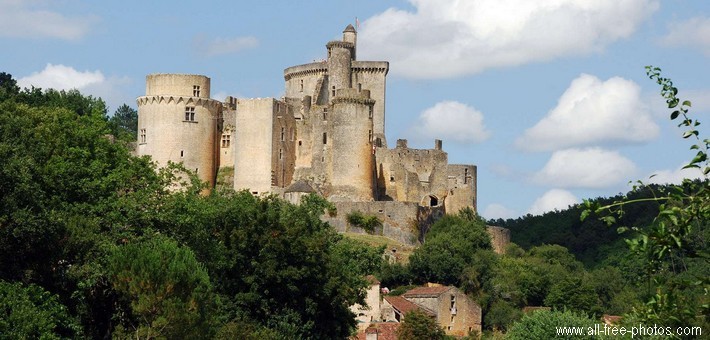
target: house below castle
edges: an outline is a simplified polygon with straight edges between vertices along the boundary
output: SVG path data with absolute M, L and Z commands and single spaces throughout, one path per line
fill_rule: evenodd
M 385 61 L 361 61 L 356 59 L 358 32 L 349 24 L 341 40 L 328 42 L 326 60 L 289 67 L 284 70 L 285 94 L 284 98 L 240 98 L 228 97 L 223 101 L 210 99 L 210 78 L 200 75 L 168 74 L 150 74 L 146 80 L 146 95 L 137 98 L 139 115 L 137 155 L 149 155 L 162 167 L 169 161 L 181 163 L 196 172 L 200 179 L 214 186 L 220 178 L 225 178 L 235 190 L 247 190 L 256 195 L 276 193 L 295 203 L 305 194 L 317 193 L 335 204 L 338 209 L 338 217 L 329 220 L 339 231 L 363 231 L 347 224 L 344 217 L 350 212 L 357 211 L 378 216 L 383 224 L 374 232 L 410 244 L 417 242 L 418 230 L 444 213 L 453 213 L 466 208 L 476 209 L 476 165 L 448 164 L 448 154 L 443 150 L 441 140 L 434 140 L 432 149 L 411 149 L 405 140 L 398 140 L 393 148 L 389 148 L 385 136 L 385 89 L 389 63 Z

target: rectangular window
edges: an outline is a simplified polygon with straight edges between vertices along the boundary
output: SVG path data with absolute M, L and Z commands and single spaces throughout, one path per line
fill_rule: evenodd
M 283 159 L 283 149 L 279 149 L 279 160 Z
M 195 97 L 199 97 L 200 95 L 200 86 L 198 85 L 194 85 L 193 88 L 193 96 Z
M 222 142 L 221 144 L 222 148 L 226 148 L 230 147 L 231 141 L 231 134 L 223 134 L 222 137 Z
M 300 92 L 303 92 L 304 90 L 304 82 L 301 78 L 300 83 Z
M 195 107 L 185 107 L 185 121 L 195 121 Z
M 335 86 L 332 86 L 332 96 L 335 97 L 336 93 Z
M 374 107 L 370 106 L 369 107 L 368 115 L 369 119 L 372 119 L 373 117 L 373 108 Z
M 146 143 L 146 129 L 140 129 L 140 143 Z
M 282 142 L 285 141 L 285 128 L 283 127 L 281 127 L 281 132 L 280 137 L 282 138 L 280 138 Z
M 372 130 L 369 130 L 368 135 L 369 135 L 368 137 L 368 141 L 371 142 L 372 142 L 373 137 Z

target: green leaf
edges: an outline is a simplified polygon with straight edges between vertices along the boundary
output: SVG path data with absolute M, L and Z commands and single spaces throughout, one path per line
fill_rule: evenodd
M 672 120 L 676 119 L 679 116 L 680 112 L 681 111 L 676 110 L 671 113 L 670 118 Z
M 685 100 L 684 102 L 683 100 L 682 106 L 686 106 L 691 107 L 692 105 L 691 106 L 691 101 L 687 100 Z

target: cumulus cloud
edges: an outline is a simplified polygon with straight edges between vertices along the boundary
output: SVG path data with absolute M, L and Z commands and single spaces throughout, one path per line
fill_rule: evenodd
M 90 85 L 104 82 L 106 77 L 99 71 L 78 71 L 71 67 L 63 65 L 54 65 L 49 62 L 41 72 L 35 72 L 28 76 L 18 79 L 18 86 L 30 88 L 32 86 L 43 88 L 51 88 L 59 90 L 82 89 Z
M 652 175 L 649 175 L 649 182 L 657 184 L 678 184 L 682 183 L 683 179 L 701 179 L 705 178 L 701 170 L 697 168 L 693 168 L 683 169 L 684 164 L 673 170 L 658 170 L 653 172 Z
M 706 17 L 697 17 L 669 24 L 667 34 L 661 38 L 661 44 L 670 47 L 687 47 L 700 50 L 707 55 L 710 56 L 710 18 Z
M 445 78 L 477 73 L 490 68 L 513 66 L 533 62 L 545 61 L 571 55 L 580 55 L 603 50 L 608 44 L 632 35 L 641 22 L 659 7 L 658 0 L 629 0 L 625 1 L 609 0 L 562 0 L 540 1 L 518 0 L 410 0 L 414 11 L 391 8 L 364 21 L 360 31 L 360 55 L 369 59 L 392 60 L 391 69 L 393 73 L 416 78 Z
M 96 16 L 70 17 L 54 11 L 37 8 L 43 3 L 36 1 L 10 0 L 0 0 L 0 37 L 19 38 L 55 38 L 67 40 L 78 40 L 87 34 L 91 29 L 93 24 L 99 20 Z
M 570 192 L 562 189 L 551 189 L 534 201 L 528 212 L 533 215 L 541 215 L 547 212 L 557 210 L 562 210 L 580 202 L 580 200 Z
M 574 80 L 560 98 L 556 107 L 534 126 L 524 132 L 522 136 L 516 140 L 516 145 L 521 149 L 533 151 L 555 150 L 575 146 L 583 146 L 604 143 L 638 143 L 656 138 L 660 130 L 640 95 L 640 87 L 632 81 L 617 77 L 602 81 L 593 75 L 583 74 Z
M 610 151 L 599 148 L 588 148 L 584 149 L 567 149 L 554 152 L 544 167 L 533 176 L 533 181 L 539 184 L 549 184 L 566 188 L 605 188 L 632 179 L 637 170 L 635 164 L 615 151 Z
M 462 103 L 454 101 L 444 101 L 438 103 L 432 107 L 425 110 L 421 113 L 412 130 L 416 135 L 416 139 L 424 140 L 425 139 L 444 138 L 462 143 L 474 143 L 481 142 L 487 139 L 491 134 L 485 127 L 483 121 L 483 114 L 474 108 Z
M 488 205 L 484 210 L 482 216 L 488 219 L 505 219 L 514 218 L 520 215 L 514 210 L 508 208 L 502 205 L 503 204 L 494 203 Z
M 193 42 L 195 47 L 199 54 L 206 57 L 210 57 L 234 53 L 244 50 L 254 48 L 258 45 L 258 39 L 252 36 L 228 38 L 217 38 L 209 40 L 203 36 L 197 36 Z
M 69 66 L 48 63 L 43 70 L 18 79 L 18 85 L 22 88 L 31 88 L 32 86 L 44 89 L 68 90 L 73 89 L 79 90 L 83 93 L 104 99 L 108 105 L 110 109 L 115 108 L 124 103 L 132 104 L 136 98 L 127 92 L 127 88 L 131 81 L 128 77 L 106 77 L 100 70 L 90 71 L 79 71 Z

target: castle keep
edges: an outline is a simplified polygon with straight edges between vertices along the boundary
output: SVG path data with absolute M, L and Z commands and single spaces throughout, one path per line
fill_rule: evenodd
M 453 213 L 467 207 L 476 209 L 476 166 L 448 164 L 448 156 L 439 140 L 434 141 L 432 149 L 411 149 L 405 140 L 400 140 L 390 149 L 385 137 L 385 90 L 389 63 L 384 61 L 361 61 L 356 59 L 357 32 L 349 24 L 340 40 L 327 43 L 327 59 L 284 69 L 285 93 L 284 98 L 255 98 L 247 99 L 228 97 L 222 102 L 210 98 L 210 78 L 201 75 L 159 74 L 148 75 L 146 81 L 146 95 L 137 99 L 139 116 L 137 154 L 151 156 L 161 166 L 170 161 L 181 162 L 189 169 L 196 171 L 200 179 L 215 186 L 218 175 L 231 174 L 230 180 L 235 190 L 248 190 L 254 194 L 275 193 L 295 203 L 305 194 L 317 193 L 335 204 L 339 215 L 329 221 L 339 230 L 351 229 L 343 217 L 352 210 L 380 216 L 383 226 L 375 232 L 408 243 L 413 243 L 422 227 L 444 212 Z

